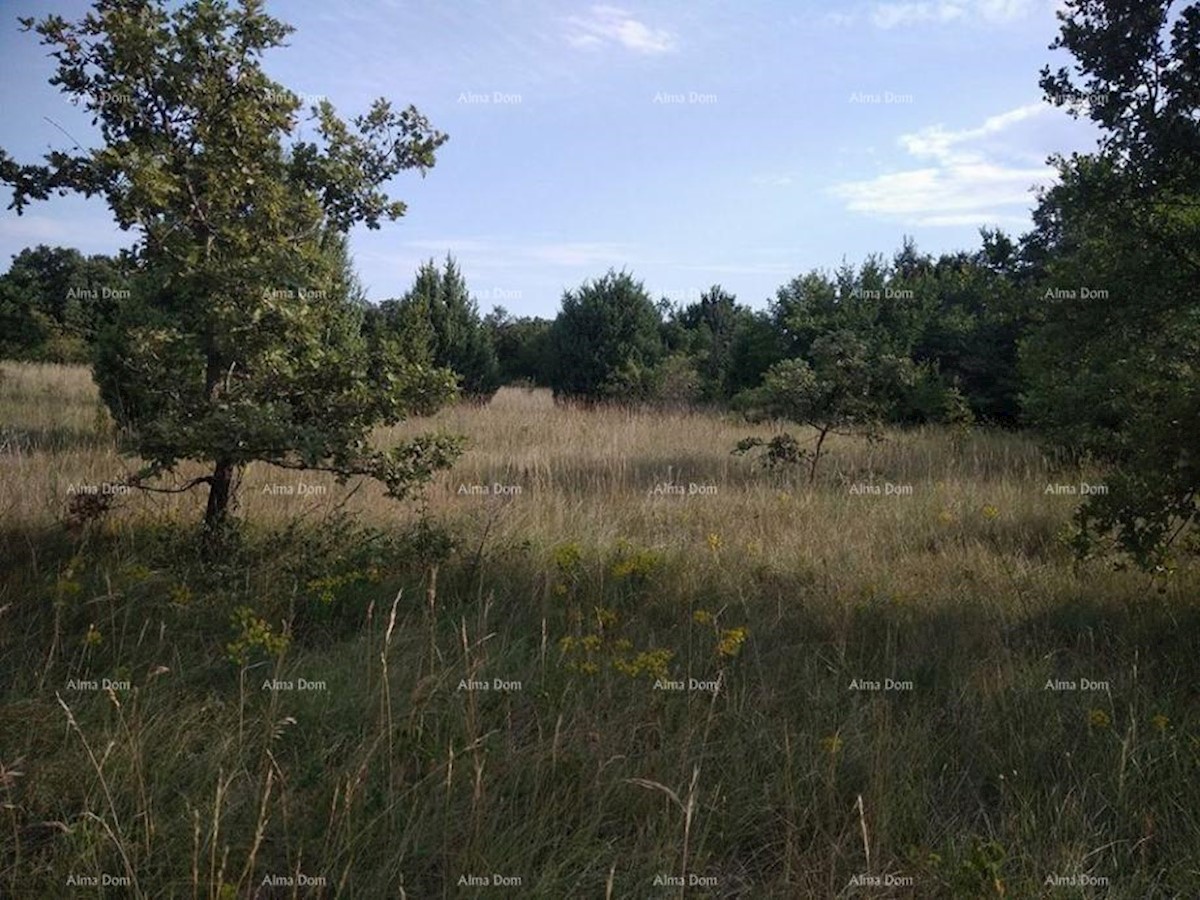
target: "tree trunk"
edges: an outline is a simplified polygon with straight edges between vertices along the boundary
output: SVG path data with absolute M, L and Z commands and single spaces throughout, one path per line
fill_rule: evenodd
M 204 522 L 205 532 L 212 537 L 218 536 L 224 531 L 229 519 L 230 508 L 233 498 L 233 483 L 236 465 L 228 460 L 218 460 L 210 479 L 210 486 Z
M 824 429 L 819 431 L 819 436 L 813 456 L 810 468 L 808 483 L 812 484 L 815 480 L 817 468 L 822 452 L 822 446 L 830 429 Z

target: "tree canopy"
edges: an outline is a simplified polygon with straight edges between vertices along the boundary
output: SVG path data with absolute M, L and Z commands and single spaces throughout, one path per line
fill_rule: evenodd
M 456 455 L 456 441 L 432 435 L 394 447 L 376 448 L 369 441 L 373 427 L 432 409 L 452 392 L 452 374 L 405 358 L 369 359 L 343 236 L 356 223 L 372 228 L 403 215 L 406 205 L 389 197 L 382 186 L 403 171 L 429 169 L 445 138 L 412 106 L 397 111 L 383 98 L 346 123 L 325 100 L 309 112 L 311 140 L 299 139 L 301 101 L 268 77 L 262 67 L 263 52 L 283 45 L 291 27 L 265 13 L 262 0 L 197 0 L 175 8 L 161 0 L 99 0 L 83 18 L 72 23 L 57 15 L 21 22 L 51 48 L 58 69 L 50 81 L 92 114 L 100 145 L 48 153 L 43 164 L 19 164 L 0 151 L 0 176 L 14 188 L 11 206 L 21 213 L 30 201 L 71 192 L 104 198 L 121 229 L 133 232 L 131 297 L 98 350 L 97 375 L 104 397 L 148 466 L 138 482 L 173 471 L 183 459 L 208 463 L 211 472 L 188 482 L 209 487 L 206 522 L 213 533 L 226 521 L 237 471 L 251 461 L 380 478 L 396 497 Z

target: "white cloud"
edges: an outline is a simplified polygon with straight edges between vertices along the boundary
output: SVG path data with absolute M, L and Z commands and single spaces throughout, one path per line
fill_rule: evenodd
M 1023 18 L 1035 9 L 1040 0 L 901 0 L 901 2 L 878 2 L 872 7 L 871 20 L 876 27 L 887 29 L 914 25 L 941 24 L 964 21 L 992 24 L 1003 24 Z
M 1030 164 L 1031 153 L 1022 149 L 1020 141 L 1010 141 L 1012 129 L 1041 116 L 1051 108 L 1041 104 L 1029 104 L 990 118 L 977 127 L 952 132 L 937 124 L 900 137 L 898 143 L 910 156 L 925 163 L 921 168 L 892 172 L 869 179 L 835 185 L 830 191 L 845 202 L 848 210 L 880 218 L 898 220 L 914 225 L 935 226 L 1024 222 L 1032 201 L 1031 188 L 1051 184 L 1055 177 L 1054 169 L 1043 163 Z
M 963 3 L 951 0 L 943 0 L 943 2 L 906 2 L 877 4 L 872 11 L 871 22 L 878 27 L 887 29 L 908 25 L 936 22 L 947 22 L 962 18 L 965 13 Z
M 594 5 L 587 16 L 573 16 L 568 19 L 572 29 L 567 36 L 568 43 L 578 48 L 595 48 L 610 44 L 618 45 L 634 52 L 651 55 L 666 53 L 676 49 L 675 37 L 666 30 L 653 28 L 634 18 L 626 10 L 606 5 Z
M 911 155 L 920 158 L 931 158 L 943 163 L 966 163 L 980 161 L 983 148 L 971 146 L 973 142 L 998 134 L 1021 122 L 1043 115 L 1053 108 L 1044 103 L 1035 102 L 989 118 L 980 127 L 956 131 L 948 131 L 941 125 L 930 126 L 918 132 L 901 136 L 900 143 Z

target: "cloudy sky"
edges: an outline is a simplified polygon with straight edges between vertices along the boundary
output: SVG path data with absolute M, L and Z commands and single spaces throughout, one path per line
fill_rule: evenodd
M 1040 101 L 1038 69 L 1066 61 L 1047 49 L 1056 32 L 1055 0 L 783 0 L 776 2 L 569 3 L 552 0 L 459 0 L 451 2 L 268 0 L 268 10 L 297 27 L 289 46 L 267 57 L 271 75 L 298 93 L 327 98 L 348 118 L 378 96 L 417 105 L 450 139 L 425 179 L 412 172 L 395 179 L 394 194 L 409 203 L 409 215 L 376 231 L 357 230 L 351 240 L 357 266 L 373 300 L 402 294 L 421 259 L 454 253 L 484 311 L 497 303 L 518 314 L 553 315 L 563 290 L 612 268 L 631 270 L 657 296 L 688 302 L 716 282 L 757 308 L 795 274 L 894 250 L 906 234 L 929 252 L 975 247 L 982 224 L 1019 232 L 1028 226 L 1033 187 L 1051 180 L 1048 154 L 1091 148 L 1093 131 Z M 24 162 L 93 138 L 85 116 L 46 83 L 53 63 L 15 18 L 54 11 L 73 18 L 87 9 L 80 0 L 6 0 L 0 11 L 0 145 Z M 38 242 L 74 246 L 86 252 L 111 252 L 126 243 L 101 202 L 70 198 L 0 213 L 0 259 Z

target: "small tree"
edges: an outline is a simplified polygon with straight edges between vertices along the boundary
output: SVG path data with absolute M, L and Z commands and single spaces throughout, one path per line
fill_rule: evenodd
M 910 360 L 889 356 L 871 357 L 864 342 L 850 332 L 838 331 L 816 338 L 812 343 L 809 360 L 799 358 L 784 360 L 767 371 L 762 387 L 751 393 L 748 402 L 754 416 L 787 420 L 812 427 L 817 433 L 815 447 L 810 458 L 808 482 L 814 481 L 826 438 L 831 434 L 858 435 L 877 440 L 884 419 L 897 391 L 912 381 L 912 365 Z
M 593 400 L 626 398 L 631 387 L 640 391 L 663 352 L 659 332 L 661 321 L 659 310 L 650 299 L 641 282 L 635 281 L 629 273 L 610 270 L 607 274 L 563 295 L 561 311 L 555 321 L 552 334 L 555 361 L 552 385 L 556 395 Z
M 686 333 L 686 349 L 695 356 L 700 395 L 708 401 L 727 400 L 731 394 L 734 340 L 738 327 L 752 315 L 747 308 L 738 305 L 735 297 L 718 285 L 714 285 L 701 295 L 698 301 L 679 310 L 673 319 Z
M 448 255 L 440 272 L 432 259 L 420 266 L 413 286 L 399 304 L 409 309 L 412 315 L 427 321 L 433 364 L 453 370 L 460 376 L 462 393 L 473 399 L 486 401 L 496 392 L 500 382 L 500 370 L 490 333 L 485 327 L 459 268 L 452 257 Z
M 386 449 L 369 444 L 374 427 L 433 409 L 453 392 L 452 375 L 398 356 L 370 357 L 342 237 L 357 222 L 372 228 L 404 214 L 405 205 L 386 196 L 381 186 L 401 171 L 432 167 L 435 151 L 445 140 L 413 106 L 398 113 L 382 98 L 347 126 L 326 100 L 311 110 L 315 141 L 294 140 L 301 100 L 263 73 L 261 55 L 282 44 L 292 29 L 263 12 L 262 0 L 198 0 L 172 10 L 164 0 L 99 0 L 78 23 L 55 16 L 21 22 L 54 49 L 54 83 L 91 113 L 102 143 L 97 149 L 49 153 L 44 165 L 19 165 L 0 151 L 0 176 L 14 187 L 13 205 L 20 213 L 30 200 L 71 192 L 103 196 L 121 228 L 136 233 L 132 296 L 103 340 L 95 372 L 105 400 L 132 439 L 129 447 L 149 462 L 137 483 L 171 472 L 185 459 L 207 463 L 211 471 L 176 489 L 207 485 L 206 527 L 214 535 L 227 522 L 238 471 L 253 460 L 288 469 L 322 469 L 344 479 L 356 474 L 379 478 L 397 498 L 457 455 L 457 440 L 429 435 Z

